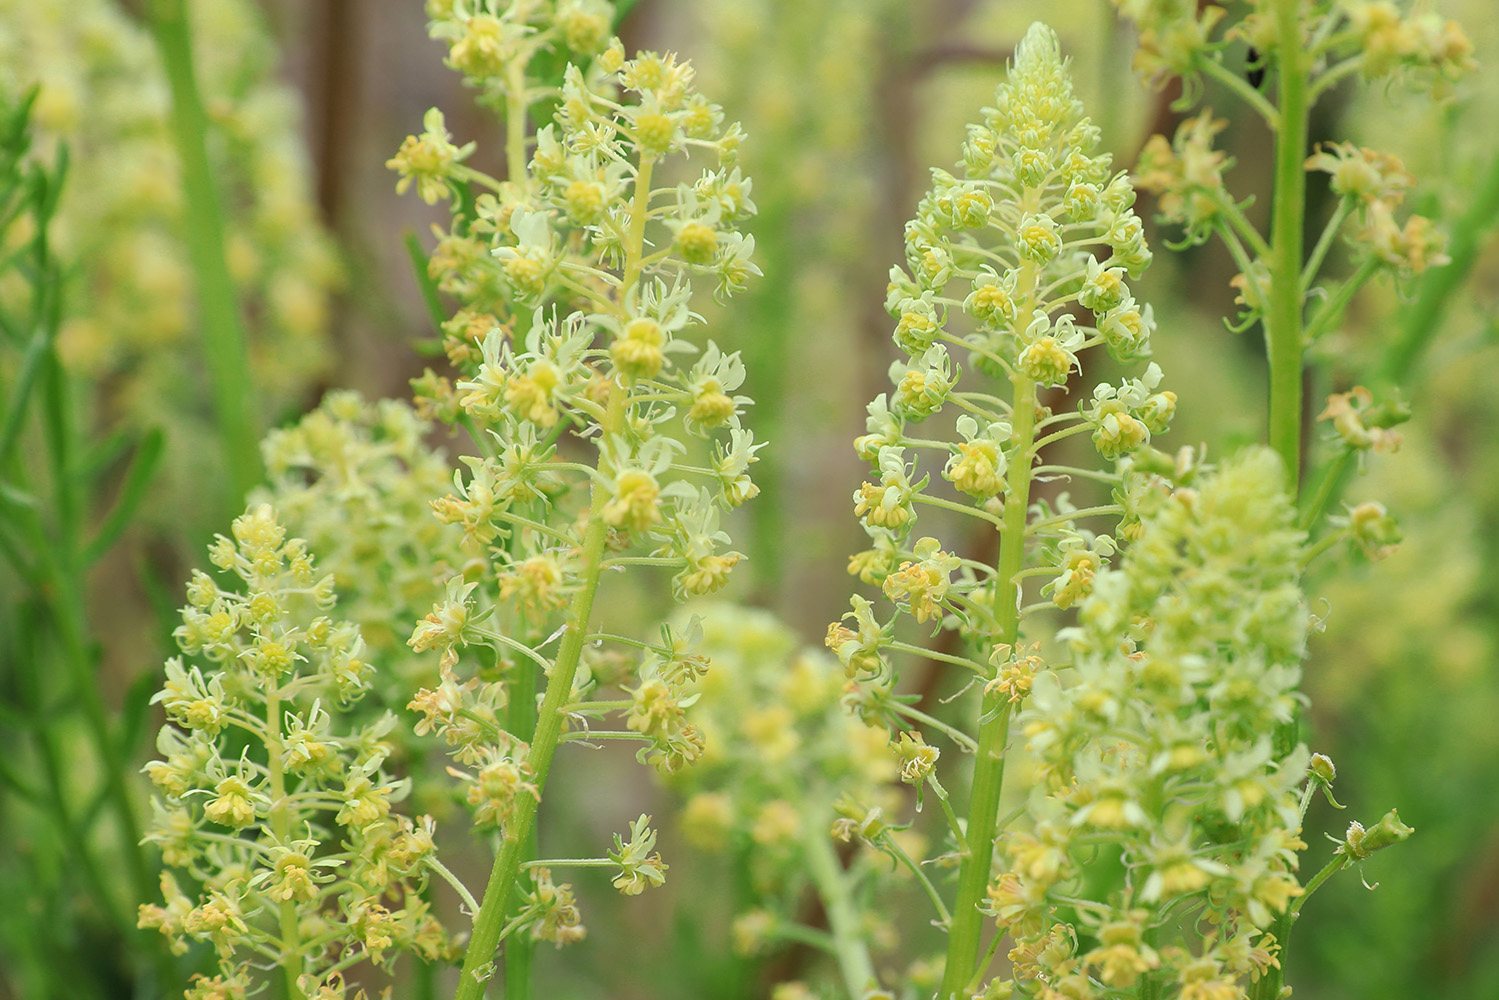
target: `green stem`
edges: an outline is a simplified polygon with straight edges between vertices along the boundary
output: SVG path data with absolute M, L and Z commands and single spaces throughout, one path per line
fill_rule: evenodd
M 238 310 L 236 291 L 227 265 L 222 203 L 205 143 L 211 127 L 201 98 L 194 69 L 190 27 L 185 0 L 154 0 L 152 22 L 172 96 L 172 125 L 182 169 L 187 247 L 197 278 L 198 303 L 207 366 L 214 393 L 214 403 L 233 495 L 228 506 L 235 509 L 261 478 L 258 425 L 246 337 Z
M 564 709 L 571 695 L 598 587 L 607 532 L 602 513 L 607 494 L 595 484 L 586 533 L 583 540 L 581 586 L 574 596 L 558 655 L 550 674 L 525 764 L 539 793 L 543 790 L 564 726 Z M 480 978 L 480 971 L 491 965 L 499 942 L 510 895 L 533 832 L 539 802 L 536 796 L 518 795 L 515 815 L 507 826 L 484 893 L 465 957 L 455 1000 L 480 1000 L 488 977 Z M 624 390 L 616 386 L 612 398 L 622 400 Z
M 537 724 L 536 695 L 538 670 L 529 660 L 520 660 L 513 666 L 514 678 L 510 688 L 506 722 L 506 728 L 513 734 L 520 735 L 533 743 Z M 534 957 L 535 944 L 529 935 L 514 935 L 505 945 L 504 958 L 505 1000 L 528 1000 L 531 996 L 531 974 Z M 521 860 L 523 864 L 535 858 L 537 854 L 537 831 L 534 823 L 529 829 L 521 847 Z
M 1309 115 L 1306 56 L 1302 49 L 1298 0 L 1275 0 L 1274 11 L 1277 31 L 1280 117 L 1277 135 L 1271 234 L 1269 306 L 1265 317 L 1269 368 L 1269 444 L 1281 457 L 1286 471 L 1288 491 L 1294 499 L 1299 489 L 1302 429 L 1303 349 L 1301 277 L 1304 253 L 1305 173 Z
M 862 997 L 877 981 L 868 947 L 861 930 L 860 915 L 850 895 L 847 875 L 834 849 L 824 824 L 808 823 L 806 842 L 808 873 L 825 907 L 831 932 L 833 948 L 849 997 Z
M 1254 110 L 1273 128 L 1277 126 L 1279 119 L 1279 113 L 1261 93 L 1248 83 L 1244 77 L 1222 65 L 1213 53 L 1196 60 L 1198 68 L 1225 86 Z
M 1351 201 L 1345 198 L 1340 200 L 1317 242 L 1302 272 L 1301 287 L 1303 295 L 1310 290 L 1332 245 L 1351 211 Z
M 269 817 L 272 835 L 280 845 L 290 845 L 290 830 L 281 742 L 281 697 L 278 687 L 269 693 L 266 700 L 267 766 L 271 797 Z M 278 913 L 280 942 L 282 950 L 281 963 L 287 997 L 293 1000 L 304 1000 L 299 981 L 304 967 L 296 903 L 289 899 L 281 902 Z
M 940 925 L 945 926 L 950 923 L 951 917 L 939 893 L 919 864 L 900 845 L 887 830 L 882 838 L 886 849 L 893 854 L 896 860 L 912 874 L 932 904 L 937 914 Z
M 1345 867 L 1349 859 L 1346 855 L 1338 854 L 1308 882 L 1302 894 L 1277 917 L 1271 926 L 1271 932 L 1279 948 L 1279 964 L 1270 966 L 1265 973 L 1254 985 L 1251 1000 L 1279 1000 L 1284 987 L 1286 957 L 1290 932 L 1306 899 L 1330 878 Z
M 1290 917 L 1294 921 L 1307 901 L 1325 882 L 1344 868 L 1350 859 L 1348 855 L 1340 853 L 1334 856 L 1305 886 L 1302 894 L 1293 901 L 1288 911 Z
M 539 795 L 518 797 L 516 810 L 502 837 L 467 948 L 455 1000 L 481 1000 L 505 924 L 508 901 L 533 833 L 539 802 L 562 732 L 583 647 L 589 634 L 593 607 L 603 567 L 608 528 L 602 513 L 609 494 L 596 480 L 591 487 L 591 503 L 582 545 L 580 585 L 572 601 L 555 663 L 549 671 L 534 733 L 525 762 Z M 623 316 L 627 298 L 640 276 L 654 160 L 643 157 L 635 175 L 631 223 L 625 246 L 625 258 L 616 306 Z M 601 429 L 603 439 L 620 433 L 624 423 L 628 389 L 613 383 Z
M 1343 489 L 1348 475 L 1356 463 L 1356 452 L 1350 448 L 1344 448 L 1327 465 L 1315 491 L 1305 503 L 1298 523 L 1302 530 L 1310 532 L 1316 528 L 1330 505 Z
M 39 523 L 33 525 L 38 554 L 51 597 L 49 601 L 61 643 L 70 688 L 84 715 L 88 735 L 99 763 L 107 797 L 118 824 L 123 856 L 136 898 L 144 900 L 155 894 L 155 882 L 141 848 L 141 828 L 126 780 L 119 746 L 115 746 L 114 727 L 99 690 L 95 657 L 91 651 L 85 615 L 87 589 L 81 562 L 82 515 L 72 474 L 77 436 L 73 421 L 67 374 L 52 342 L 42 371 L 42 400 L 57 514 L 56 541 L 49 541 Z
M 510 61 L 506 68 L 506 138 L 507 180 L 518 184 L 526 175 L 526 139 L 528 132 L 528 103 L 526 99 L 526 71 L 529 60 L 528 56 Z M 514 13 L 516 22 L 524 25 L 526 16 L 525 5 L 517 3 Z M 513 1000 L 508 993 L 507 1000 Z
M 941 995 L 942 1000 L 959 997 L 977 966 L 982 934 L 982 915 L 979 909 L 990 878 L 1012 704 L 1001 690 L 985 691 L 981 704 L 981 720 L 967 827 L 966 852 L 961 862 Z M 1018 638 L 1020 573 L 1024 562 L 1027 511 L 1029 507 L 1037 399 L 1035 382 L 1017 374 L 1014 379 L 1014 430 L 1017 458 L 1009 469 L 998 565 L 998 586 L 995 604 L 998 616 L 996 643 L 1013 645 Z
M 1357 291 L 1380 270 L 1381 262 L 1371 255 L 1363 261 L 1355 272 L 1337 286 L 1336 290 L 1329 295 L 1315 311 L 1306 327 L 1303 342 L 1306 346 L 1314 344 L 1340 321 Z

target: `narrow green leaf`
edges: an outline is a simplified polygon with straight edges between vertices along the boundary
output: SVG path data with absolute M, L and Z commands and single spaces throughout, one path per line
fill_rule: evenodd
M 438 290 L 428 271 L 428 258 L 417 236 L 413 233 L 406 233 L 404 241 L 424 303 L 439 336 L 442 325 L 447 318 Z
M 0 465 L 4 465 L 10 457 L 23 427 L 31 392 L 50 344 L 50 333 L 43 327 L 36 331 L 28 344 L 13 384 L 12 394 L 7 406 L 4 421 L 0 426 Z
M 85 564 L 92 564 L 109 549 L 123 532 L 144 497 L 146 489 L 160 462 L 163 450 L 164 436 L 159 428 L 152 428 L 142 439 L 133 456 L 115 505 L 103 521 L 96 536 L 86 547 L 83 554 Z

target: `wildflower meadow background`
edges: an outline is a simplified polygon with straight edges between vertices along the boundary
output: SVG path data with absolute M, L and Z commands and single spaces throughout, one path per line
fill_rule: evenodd
M 0 0 L 0 1000 L 152 998 L 688 1000 L 1392 1000 L 1499 997 L 1499 100 L 1499 23 L 1482 0 Z

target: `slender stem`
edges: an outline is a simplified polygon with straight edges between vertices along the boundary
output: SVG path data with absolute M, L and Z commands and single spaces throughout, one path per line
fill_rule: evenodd
M 561 742 L 577 742 L 586 743 L 594 741 L 634 741 L 651 742 L 651 737 L 638 732 L 626 730 L 603 730 L 599 731 L 579 730 L 567 733 L 561 736 Z
M 574 597 L 556 661 L 550 672 L 534 735 L 525 763 L 539 792 L 543 790 L 562 732 L 565 705 L 571 694 L 599 582 L 608 526 L 601 515 L 607 494 L 596 485 L 583 545 L 581 584 Z M 490 966 L 501 937 L 508 898 L 516 880 L 535 821 L 539 803 L 536 796 L 519 795 L 511 823 L 506 827 L 475 922 L 466 954 L 455 1000 L 481 1000 L 487 976 L 480 979 L 480 972 Z M 623 390 L 615 387 L 614 398 L 621 399 Z
M 1308 137 L 1307 58 L 1301 47 L 1300 0 L 1275 0 L 1274 11 L 1277 34 L 1277 60 L 1279 79 L 1280 125 L 1277 134 L 1272 216 L 1269 306 L 1265 317 L 1269 371 L 1269 444 L 1283 459 L 1288 491 L 1293 498 L 1298 494 L 1300 477 L 1303 393 L 1303 300 L 1301 285 L 1304 251 L 1305 171 Z
M 1351 200 L 1343 197 L 1330 218 L 1311 254 L 1302 272 L 1301 285 L 1302 293 L 1306 294 L 1311 288 L 1336 236 L 1340 231 L 1351 210 Z
M 1214 227 L 1246 280 L 1253 274 L 1253 262 L 1249 256 L 1243 244 L 1232 228 L 1220 220 Z
M 789 941 L 815 948 L 835 956 L 837 952 L 836 944 L 832 936 L 817 928 L 791 922 L 782 922 L 773 929 L 773 936 Z
M 1040 453 L 1043 449 L 1052 444 L 1083 433 L 1088 433 L 1093 430 L 1092 426 L 1087 424 L 1080 424 L 1052 433 L 1034 441 L 1026 453 L 1020 453 L 1026 457 L 1030 457 Z
M 1247 218 L 1238 204 L 1220 187 L 1204 192 L 1211 198 L 1231 227 L 1259 257 L 1268 258 L 1271 253 L 1271 248 L 1259 231 Z
M 1338 854 L 1308 882 L 1303 892 L 1284 912 L 1277 916 L 1272 925 L 1271 932 L 1279 948 L 1279 962 L 1269 967 L 1264 974 L 1255 984 L 1251 996 L 1252 1000 L 1277 1000 L 1281 997 L 1285 978 L 1285 962 L 1291 930 L 1306 899 L 1331 877 L 1347 865 L 1348 855 Z
M 478 913 L 479 905 L 467 888 L 449 869 L 434 857 L 428 857 L 424 863 L 451 886 L 472 915 Z
M 527 45 L 520 54 L 508 61 L 505 69 L 506 107 L 505 111 L 507 180 L 518 185 L 526 176 L 528 121 L 528 108 L 526 74 L 533 49 Z M 525 25 L 529 16 L 529 0 L 517 0 L 511 12 L 515 24 Z M 507 1000 L 513 999 L 507 992 Z
M 1293 921 L 1298 915 L 1308 899 L 1329 879 L 1347 865 L 1350 856 L 1341 853 L 1334 856 L 1305 886 L 1302 894 L 1292 902 L 1288 912 Z
M 1072 522 L 1084 518 L 1102 516 L 1117 516 L 1123 514 L 1123 510 L 1118 504 L 1108 504 L 1062 512 L 1051 517 L 1034 522 L 1026 528 L 1027 532 L 1035 534 L 1055 526 Z
M 225 253 L 225 232 L 222 203 L 205 143 L 211 131 L 195 75 L 186 0 L 153 0 L 153 25 L 172 96 L 172 126 L 181 162 L 185 207 L 186 240 L 197 279 L 197 301 L 207 363 L 232 494 L 228 506 L 233 509 L 261 478 L 258 423 L 246 338 Z
M 975 993 L 979 990 L 984 974 L 997 953 L 1000 945 L 1007 935 L 1002 931 L 996 931 L 985 950 L 981 959 L 968 986 L 968 992 Z
M 86 617 L 87 583 L 80 561 L 81 525 L 82 516 L 72 478 L 77 440 L 67 374 L 57 353 L 54 338 L 49 345 L 42 372 L 41 401 L 47 412 L 45 427 L 57 515 L 55 540 L 47 540 L 43 526 L 33 518 L 32 532 L 37 542 L 36 549 L 51 598 L 49 605 L 58 629 L 69 685 L 87 723 L 87 736 L 98 759 L 106 795 L 118 824 L 126 867 L 137 898 L 149 898 L 155 891 L 154 879 L 141 848 L 141 827 L 120 760 L 124 748 L 117 746 L 112 722 L 99 690 L 96 658 L 91 651 Z
M 942 1000 L 960 997 L 977 964 L 982 932 L 982 915 L 979 909 L 990 877 L 1011 711 L 1009 699 L 997 689 L 983 694 L 978 746 L 967 825 L 967 852 L 962 859 L 941 993 Z M 1018 575 L 1023 569 L 1026 534 L 1025 530 L 1033 467 L 1032 450 L 1037 399 L 1035 383 L 1019 374 L 1013 377 L 1016 456 L 1009 469 L 998 565 L 998 586 L 995 604 L 999 617 L 996 643 L 1013 645 L 1018 637 Z
M 927 780 L 938 800 L 942 811 L 953 836 L 955 845 L 961 847 L 964 842 L 963 826 L 959 821 L 951 803 L 950 796 L 933 771 L 927 775 Z
M 982 520 L 999 527 L 1002 523 L 1000 519 L 978 508 L 961 504 L 939 497 L 919 493 L 912 497 L 913 501 L 936 507 Z
M 1354 464 L 1356 452 L 1350 448 L 1343 448 L 1327 466 L 1314 492 L 1304 505 L 1299 524 L 1303 531 L 1310 531 L 1317 526 L 1332 501 L 1341 490 L 1345 477 Z
M 1311 564 L 1316 558 L 1330 550 L 1347 539 L 1349 535 L 1349 531 L 1343 530 L 1330 533 L 1305 549 L 1301 558 L 1301 566 L 1303 570 Z
M 279 844 L 286 845 L 290 842 L 290 832 L 287 796 L 282 760 L 281 731 L 281 691 L 274 687 L 267 695 L 265 706 L 267 766 L 271 797 L 269 820 L 272 834 Z M 302 973 L 303 959 L 296 903 L 288 898 L 280 903 L 278 914 L 281 949 L 280 965 L 284 975 L 286 995 L 293 1000 L 302 1000 L 303 995 L 298 982 Z
M 1310 89 L 1310 98 L 1313 103 L 1328 90 L 1335 86 L 1345 78 L 1362 69 L 1365 63 L 1364 55 L 1360 54 L 1349 58 L 1323 73 L 1312 85 Z
M 627 240 L 626 261 L 623 270 L 617 305 L 622 315 L 625 308 L 626 298 L 638 282 L 641 272 L 642 251 L 649 208 L 649 198 L 654 165 L 654 160 L 648 156 L 641 159 L 636 173 L 634 195 L 631 213 L 631 222 Z
M 1273 105 L 1241 76 L 1225 67 L 1211 54 L 1197 61 L 1198 67 L 1205 73 L 1224 85 L 1243 100 L 1260 115 L 1272 129 L 1278 127 L 1280 115 Z
M 1322 337 L 1340 318 L 1356 293 L 1380 268 L 1381 262 L 1372 255 L 1365 259 L 1357 270 L 1340 284 L 1335 292 L 1323 302 L 1313 314 L 1306 328 L 1304 343 L 1310 345 Z
M 950 923 L 951 917 L 939 893 L 919 864 L 904 850 L 887 830 L 883 837 L 884 845 L 894 856 L 897 861 L 911 872 L 936 910 L 939 922 L 944 926 Z
M 581 656 L 589 633 L 593 607 L 603 567 L 608 528 L 602 514 L 609 495 L 596 480 L 591 486 L 591 503 L 582 545 L 580 584 L 571 604 L 556 660 L 550 671 L 525 764 L 539 793 L 543 791 L 562 732 Z M 506 910 L 536 819 L 540 796 L 518 795 L 516 813 L 505 829 L 465 955 L 455 1000 L 481 1000 L 504 929 Z M 627 300 L 640 276 L 654 160 L 643 157 L 636 172 L 631 221 L 616 308 L 623 317 Z M 601 422 L 602 438 L 607 439 L 622 432 L 629 389 L 615 382 L 610 388 L 608 408 Z
M 906 705 L 899 702 L 892 702 L 891 707 L 896 714 L 904 716 L 943 734 L 963 749 L 971 753 L 976 752 L 977 746 L 971 738 L 954 727 L 940 721 L 911 705 Z
M 939 662 L 962 667 L 987 678 L 988 674 L 979 664 L 967 658 L 932 650 L 899 640 L 891 640 L 888 648 Z
M 848 877 L 834 849 L 823 824 L 808 823 L 805 838 L 808 873 L 825 907 L 831 932 L 833 948 L 849 997 L 862 997 L 876 982 L 872 959 L 862 932 L 860 915 L 851 898 Z

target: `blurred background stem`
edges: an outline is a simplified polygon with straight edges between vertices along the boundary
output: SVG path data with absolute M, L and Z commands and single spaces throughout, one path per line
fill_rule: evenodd
M 172 97 L 172 125 L 181 165 L 186 204 L 185 237 L 197 280 L 199 318 L 218 423 L 229 476 L 225 513 L 236 513 L 245 495 L 261 480 L 259 433 L 246 338 L 226 257 L 223 206 L 206 147 L 211 125 L 199 91 L 193 60 L 191 27 L 185 0 L 153 0 L 149 11 Z

